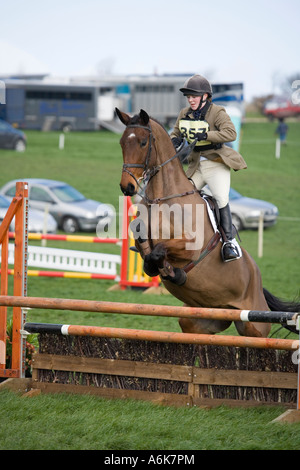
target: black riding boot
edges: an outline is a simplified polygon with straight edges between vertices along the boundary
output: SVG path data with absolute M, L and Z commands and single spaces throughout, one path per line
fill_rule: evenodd
M 225 234 L 227 240 L 224 241 L 222 248 L 222 257 L 224 262 L 232 261 L 241 258 L 236 246 L 232 242 L 233 236 L 232 221 L 230 208 L 228 203 L 223 209 L 219 209 L 220 215 L 220 222 Z

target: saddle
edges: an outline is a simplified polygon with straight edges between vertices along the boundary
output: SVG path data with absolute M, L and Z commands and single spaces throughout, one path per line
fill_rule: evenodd
M 229 241 L 228 240 L 228 238 L 227 238 L 223 229 L 220 222 L 220 213 L 218 205 L 216 199 L 212 196 L 208 195 L 208 194 L 201 190 L 200 189 L 199 193 L 203 200 L 204 199 L 211 212 L 209 212 L 209 216 L 214 229 L 219 231 L 222 237 L 223 242 Z M 240 238 L 237 230 L 235 226 L 233 225 L 232 224 L 233 229 L 232 231 L 233 237 L 237 236 L 240 241 Z M 213 216 L 213 221 L 212 219 Z

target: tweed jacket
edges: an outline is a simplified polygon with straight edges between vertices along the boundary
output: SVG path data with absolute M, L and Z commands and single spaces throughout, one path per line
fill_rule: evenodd
M 198 167 L 199 161 L 201 156 L 213 161 L 221 162 L 234 170 L 238 170 L 247 168 L 247 165 L 242 156 L 231 147 L 224 145 L 225 142 L 230 142 L 236 140 L 236 130 L 231 120 L 224 107 L 211 103 L 205 115 L 205 121 L 209 124 L 209 129 L 207 132 L 207 141 L 208 141 L 214 144 L 224 144 L 218 149 L 192 151 L 188 158 L 189 163 L 188 168 L 186 173 L 188 177 L 192 177 Z M 170 136 L 172 138 L 181 136 L 181 132 L 179 127 L 181 119 L 193 119 L 193 113 L 190 107 L 186 107 L 181 110 L 179 114 L 173 130 Z

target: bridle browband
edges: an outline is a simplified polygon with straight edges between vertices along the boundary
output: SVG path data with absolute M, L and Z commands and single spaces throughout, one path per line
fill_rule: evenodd
M 141 125 L 137 124 L 131 124 L 126 126 L 129 128 L 140 128 L 149 131 L 149 142 L 147 154 L 144 163 L 140 164 L 136 163 L 124 163 L 122 171 L 128 173 L 135 181 L 142 192 L 144 193 L 143 196 L 147 203 L 156 203 L 160 202 L 160 201 L 192 194 L 199 191 L 197 190 L 190 191 L 161 198 L 157 198 L 153 200 L 149 200 L 145 193 L 145 186 L 143 189 L 141 186 L 139 180 L 142 180 L 145 184 L 147 186 L 153 176 L 155 176 L 161 168 L 176 158 L 180 157 L 183 152 L 183 147 L 174 155 L 170 158 L 164 162 L 159 165 L 149 168 L 149 163 L 151 155 L 152 149 L 152 144 L 154 140 L 151 127 Z M 142 176 L 138 180 L 128 168 L 143 168 L 143 172 Z M 195 140 L 189 147 L 189 154 L 193 150 L 198 140 Z

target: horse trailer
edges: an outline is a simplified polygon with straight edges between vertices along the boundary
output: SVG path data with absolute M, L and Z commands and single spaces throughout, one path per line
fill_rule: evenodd
M 129 76 L 125 77 L 113 76 L 102 79 L 98 77 L 91 77 L 84 79 L 69 79 L 57 81 L 50 77 L 24 78 L 2 78 L 1 83 L 5 83 L 5 91 L 6 97 L 5 104 L 0 104 L 0 118 L 21 129 L 52 130 L 66 131 L 71 130 L 96 130 L 104 128 L 117 132 L 121 132 L 120 124 L 115 115 L 115 106 L 130 114 L 136 114 L 142 109 L 168 127 L 172 127 L 181 108 L 186 106 L 186 99 L 179 90 L 188 75 L 166 75 L 164 76 Z M 235 106 L 244 116 L 243 105 L 243 83 L 219 84 L 213 84 L 213 101 L 217 104 Z

